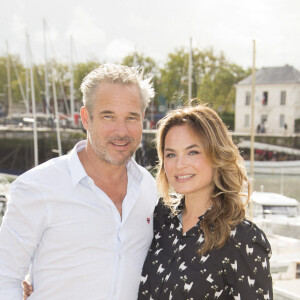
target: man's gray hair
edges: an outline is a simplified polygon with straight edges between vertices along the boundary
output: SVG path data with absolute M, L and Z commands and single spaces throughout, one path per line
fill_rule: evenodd
M 143 70 L 139 67 L 130 67 L 122 65 L 110 64 L 103 64 L 96 69 L 91 72 L 84 78 L 80 88 L 83 95 L 83 103 L 86 107 L 91 117 L 93 114 L 93 110 L 94 100 L 95 93 L 100 84 L 105 83 L 112 83 L 137 86 L 139 90 L 141 98 L 143 111 L 145 111 L 148 106 L 150 101 L 154 96 L 155 94 L 153 86 L 151 82 L 151 77 L 143 80 Z

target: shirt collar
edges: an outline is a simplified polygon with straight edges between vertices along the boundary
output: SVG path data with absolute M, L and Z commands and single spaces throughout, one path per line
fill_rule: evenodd
M 88 176 L 79 158 L 78 153 L 79 152 L 83 150 L 86 146 L 86 139 L 82 141 L 78 142 L 74 147 L 69 154 L 68 160 L 73 186 L 74 188 L 83 178 Z
M 132 157 L 128 162 L 126 168 L 127 166 L 127 172 L 132 176 L 133 180 L 140 184 L 143 178 L 143 174 L 140 168 L 141 168 Z
M 83 141 L 78 142 L 74 147 L 69 154 L 68 160 L 73 186 L 74 188 L 83 178 L 88 177 L 88 176 L 79 158 L 78 153 L 79 152 L 83 150 L 86 146 L 87 141 L 83 139 Z M 143 174 L 139 166 L 132 157 L 126 165 L 128 173 L 131 176 L 134 181 L 138 183 L 138 185 L 140 184 L 143 178 Z
M 175 213 L 169 214 L 169 220 L 174 219 L 172 218 L 177 217 L 178 219 L 178 215 L 182 214 L 183 210 L 185 206 L 185 197 L 182 197 L 176 208 Z M 208 212 L 209 211 L 212 209 L 213 205 L 211 205 L 206 211 L 205 213 L 198 217 L 199 221 L 202 221 Z

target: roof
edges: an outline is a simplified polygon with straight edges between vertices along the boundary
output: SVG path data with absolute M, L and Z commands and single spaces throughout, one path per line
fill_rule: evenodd
M 256 71 L 256 76 L 255 80 L 256 84 L 271 84 L 294 83 L 300 83 L 300 72 L 296 69 L 293 67 L 289 65 L 284 65 L 286 66 L 278 67 L 264 67 L 259 70 Z M 251 85 L 252 83 L 252 74 L 244 79 L 237 83 L 237 85 Z

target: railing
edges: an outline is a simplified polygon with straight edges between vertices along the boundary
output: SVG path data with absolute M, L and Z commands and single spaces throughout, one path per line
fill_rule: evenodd
M 294 293 L 288 292 L 279 288 L 274 287 L 274 291 L 273 289 L 274 295 L 274 300 L 300 300 L 300 296 Z

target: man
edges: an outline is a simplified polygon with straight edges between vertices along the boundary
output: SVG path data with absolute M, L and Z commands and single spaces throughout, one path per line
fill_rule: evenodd
M 21 283 L 30 265 L 30 280 L 35 290 L 29 299 L 59 299 L 64 300 L 73 299 L 119 299 L 136 300 L 142 266 L 153 236 L 153 228 L 152 217 L 157 195 L 154 179 L 146 170 L 136 164 L 132 157 L 140 142 L 142 133 L 142 124 L 144 112 L 154 92 L 149 80 L 143 80 L 142 75 L 137 69 L 116 65 L 103 65 L 89 74 L 83 81 L 81 87 L 84 105 L 81 110 L 81 118 L 87 133 L 87 141 L 80 141 L 68 155 L 53 159 L 23 174 L 11 185 L 11 199 L 0 232 L 0 300 L 13 300 L 22 299 L 22 290 Z

